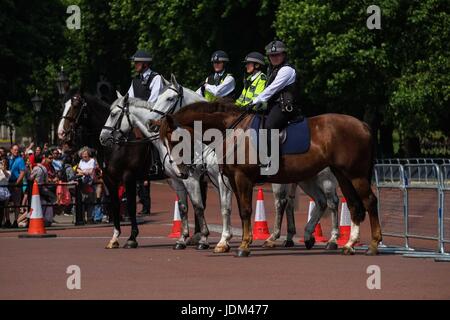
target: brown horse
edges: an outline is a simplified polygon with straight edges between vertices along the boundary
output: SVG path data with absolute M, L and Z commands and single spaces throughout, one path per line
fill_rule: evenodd
M 311 141 L 310 149 L 302 154 L 292 154 L 280 156 L 279 169 L 275 175 L 267 176 L 261 176 L 259 164 L 250 164 L 248 153 L 251 144 L 246 140 L 246 162 L 242 164 L 232 164 L 224 163 L 221 168 L 230 181 L 238 203 L 243 231 L 242 242 L 237 252 L 237 256 L 248 256 L 250 252 L 249 247 L 252 241 L 251 215 L 252 211 L 252 192 L 255 184 L 262 181 L 282 184 L 298 182 L 313 177 L 326 167 L 330 167 L 337 178 L 350 210 L 352 222 L 358 227 L 364 219 L 366 210 L 369 214 L 372 238 L 367 254 L 374 255 L 378 253 L 378 245 L 382 238 L 377 209 L 377 200 L 371 188 L 371 178 L 374 160 L 373 144 L 371 134 L 368 125 L 351 116 L 336 114 L 326 114 L 309 118 Z M 203 102 L 195 103 L 182 109 L 178 113 L 167 116 L 165 120 L 159 123 L 161 139 L 167 144 L 170 150 L 178 143 L 171 140 L 172 133 L 177 129 L 182 128 L 193 134 L 194 121 L 202 121 L 202 131 L 214 128 L 224 133 L 230 127 L 235 125 L 237 119 L 243 119 L 234 127 L 245 130 L 249 128 L 254 115 L 250 114 L 243 115 L 242 110 L 231 104 L 222 101 L 210 102 Z M 358 239 L 354 236 L 343 249 L 343 254 L 350 254 L 354 253 L 353 245 Z M 183 165 L 178 165 L 179 169 L 183 171 Z

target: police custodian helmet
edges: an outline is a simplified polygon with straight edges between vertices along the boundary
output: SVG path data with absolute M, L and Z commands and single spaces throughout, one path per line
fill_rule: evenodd
M 213 53 L 211 57 L 211 62 L 228 62 L 229 60 L 227 53 L 221 50 L 218 50 Z
M 135 62 L 150 62 L 152 61 L 152 57 L 151 56 L 147 51 L 143 50 L 137 50 L 136 52 L 130 59 L 134 61 Z
M 254 62 L 252 63 L 257 63 L 261 65 L 265 65 L 265 59 L 264 55 L 258 52 L 250 52 L 245 58 L 243 62 L 243 63 Z
M 281 41 L 277 40 L 275 40 L 271 42 L 265 47 L 266 53 L 267 55 L 276 54 L 284 52 L 286 52 L 286 48 L 285 44 Z

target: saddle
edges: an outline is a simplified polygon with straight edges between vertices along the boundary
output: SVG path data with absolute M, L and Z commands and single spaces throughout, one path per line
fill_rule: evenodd
M 280 139 L 280 155 L 293 154 L 300 154 L 305 153 L 309 150 L 311 137 L 310 136 L 310 130 L 308 120 L 307 118 L 301 118 L 289 122 L 288 126 L 281 130 L 279 135 Z M 255 114 L 250 127 L 258 132 L 262 128 L 263 120 L 263 116 L 259 114 Z M 258 139 L 259 141 L 259 134 Z

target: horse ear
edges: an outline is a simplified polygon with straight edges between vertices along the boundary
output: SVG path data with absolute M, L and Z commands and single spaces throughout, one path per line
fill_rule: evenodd
M 171 74 L 171 83 L 177 88 L 179 88 L 180 85 L 178 84 L 174 74 Z
M 161 75 L 162 80 L 164 88 L 165 87 L 166 87 L 170 85 L 170 82 Z
M 119 91 L 117 90 L 116 89 L 117 98 L 122 98 L 123 97 Z

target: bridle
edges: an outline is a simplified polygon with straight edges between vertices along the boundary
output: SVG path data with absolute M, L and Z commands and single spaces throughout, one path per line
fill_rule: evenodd
M 120 114 L 117 120 L 113 126 L 103 126 L 103 129 L 111 131 L 111 138 L 109 138 L 113 143 L 121 145 L 147 143 L 159 139 L 159 135 L 155 134 L 154 136 L 137 139 L 130 139 L 129 133 L 126 133 L 121 130 L 121 124 L 124 117 L 127 119 L 128 124 L 131 129 L 134 128 L 131 119 L 129 107 L 129 97 L 128 92 L 124 97 L 124 101 L 123 106 L 117 105 L 115 106 L 120 109 Z M 177 109 L 177 105 L 180 109 L 183 103 L 184 95 L 183 87 L 174 88 L 170 86 L 168 89 L 173 91 L 177 94 L 175 102 L 167 111 L 163 112 L 159 110 L 151 108 L 150 107 L 149 112 L 153 112 L 159 114 L 163 118 L 172 113 Z M 118 133 L 117 138 L 115 133 Z
M 177 108 L 181 108 L 183 103 L 184 95 L 183 87 L 179 85 L 178 89 L 170 86 L 169 85 L 168 89 L 173 91 L 177 94 L 175 102 L 166 112 L 163 112 L 155 109 L 151 109 L 150 112 L 154 112 L 162 116 L 162 118 L 166 117 L 168 114 L 172 114 Z
M 62 116 L 62 120 L 63 119 L 70 122 L 70 127 L 68 131 L 64 130 L 66 134 L 66 137 L 70 137 L 71 135 L 76 136 L 76 130 L 80 127 L 79 120 L 84 111 L 87 106 L 87 104 L 84 98 L 80 95 L 76 95 L 71 98 L 71 108 L 73 108 L 73 102 L 76 101 L 80 101 L 81 106 L 80 109 L 74 117 L 65 115 L 66 116 Z
M 120 109 L 120 114 L 117 120 L 114 124 L 113 126 L 103 126 L 102 129 L 105 129 L 111 131 L 111 136 L 113 137 L 112 139 L 115 144 L 120 144 L 125 143 L 128 141 L 129 135 L 122 131 L 120 127 L 121 124 L 124 117 L 127 119 L 128 124 L 132 129 L 132 122 L 130 116 L 129 105 L 128 97 L 129 98 L 128 92 L 124 97 L 123 102 L 123 106 L 117 105 L 115 106 Z M 115 137 L 115 133 L 118 132 L 120 137 L 116 138 Z

